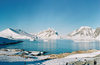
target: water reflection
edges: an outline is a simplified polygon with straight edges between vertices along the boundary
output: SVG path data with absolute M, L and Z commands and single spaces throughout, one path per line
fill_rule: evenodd
M 73 49 L 75 50 L 80 49 L 78 50 L 83 50 L 96 49 L 100 49 L 100 42 L 77 42 L 73 44 Z
M 51 40 L 47 42 L 39 41 L 35 41 L 31 42 L 27 40 L 23 40 L 25 41 L 22 43 L 12 45 L 0 46 L 0 48 L 15 48 L 24 49 L 28 51 L 47 51 L 49 55 L 50 54 L 57 54 L 67 52 L 71 52 L 81 50 L 83 50 L 96 49 L 100 50 L 100 42 L 82 42 L 84 43 L 80 42 L 82 43 L 78 42 L 74 42 L 70 40 Z
M 53 50 L 56 49 L 56 43 L 55 45 L 56 41 L 57 40 L 51 40 L 47 42 L 43 42 L 46 44 L 43 44 L 44 51 L 45 49 L 49 50 Z

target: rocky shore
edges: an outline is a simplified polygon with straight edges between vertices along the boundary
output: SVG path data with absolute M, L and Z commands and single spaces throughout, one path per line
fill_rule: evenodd
M 0 62 L 19 62 L 19 61 L 24 63 L 25 62 L 29 62 L 27 63 L 31 62 L 31 65 L 100 65 L 100 50 L 93 50 L 81 51 L 77 51 L 70 53 L 55 54 L 48 55 L 44 55 L 45 53 L 46 52 L 36 51 L 27 51 L 20 49 L 0 49 Z
M 70 53 L 54 54 L 51 54 L 49 58 L 48 56 L 48 59 L 53 59 L 48 61 L 47 61 L 42 64 L 47 65 L 53 65 L 51 64 L 58 65 L 100 65 L 100 50 L 89 50 L 85 51 L 77 51 Z
M 70 55 L 77 54 L 90 53 L 100 51 L 98 50 L 89 50 L 85 51 L 76 51 L 71 53 L 67 53 L 57 54 L 51 54 L 49 58 L 52 59 L 63 58 Z
M 45 54 L 45 52 L 37 51 L 26 51 L 22 49 L 0 49 L 0 55 L 4 55 L 13 56 L 19 56 L 24 57 L 27 56 L 25 57 L 32 56 L 37 56 Z
M 99 57 L 89 58 L 92 60 L 88 60 L 88 58 L 84 59 L 83 61 L 81 60 L 70 62 L 66 62 L 66 65 L 100 65 L 100 55 Z

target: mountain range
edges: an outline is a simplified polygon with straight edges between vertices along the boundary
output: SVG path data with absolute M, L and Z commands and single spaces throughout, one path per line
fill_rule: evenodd
M 60 37 L 58 33 L 59 32 L 57 32 L 52 29 L 50 29 L 50 28 L 44 31 L 40 32 L 36 34 L 31 34 L 24 31 L 20 29 L 16 29 L 8 28 L 0 32 L 0 37 L 2 37 L 10 39 L 30 39 L 28 40 L 33 41 L 39 39 L 45 40 L 56 39 L 60 39 Z
M 67 39 L 70 39 L 76 41 L 95 41 L 95 40 L 99 41 L 100 39 L 100 28 L 92 29 L 91 27 L 85 26 L 84 26 L 80 27 L 80 28 L 75 30 L 67 35 Z
M 54 30 L 50 28 L 46 30 L 40 32 L 36 34 L 31 34 L 24 31 L 20 29 L 16 29 L 8 28 L 0 32 L 0 37 L 2 37 L 10 39 L 29 39 L 30 41 L 39 40 L 39 39 L 44 40 L 49 40 L 64 39 L 70 39 L 70 40 L 83 42 L 84 41 L 100 41 L 100 27 L 99 27 L 95 29 L 92 28 L 88 26 L 84 26 L 80 27 L 79 29 L 77 29 L 66 35 L 61 36 L 59 33 Z

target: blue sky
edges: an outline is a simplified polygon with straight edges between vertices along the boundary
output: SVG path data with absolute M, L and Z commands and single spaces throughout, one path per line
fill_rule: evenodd
M 89 26 L 94 28 L 99 27 L 100 27 L 100 0 L 0 0 L 0 31 L 7 28 L 18 28 L 22 29 L 26 31 L 35 33 L 40 31 L 43 30 L 48 29 L 49 27 L 54 29 L 60 33 L 65 34 L 66 34 L 73 31 L 75 29 L 79 28 L 81 26 Z

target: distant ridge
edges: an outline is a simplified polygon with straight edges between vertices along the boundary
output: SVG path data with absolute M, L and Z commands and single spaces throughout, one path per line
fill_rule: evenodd
M 94 40 L 99 41 L 100 39 L 100 27 L 99 27 L 95 29 L 90 28 L 92 27 L 87 26 L 83 26 L 78 29 L 72 32 L 67 35 L 67 39 L 70 39 L 76 41 L 81 41 L 79 42 L 84 41 L 96 41 Z

